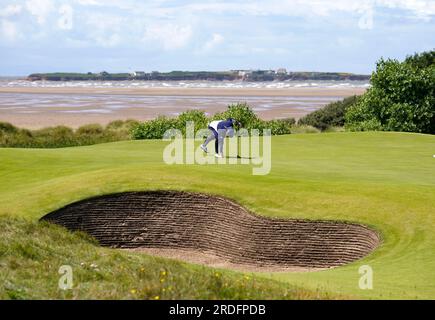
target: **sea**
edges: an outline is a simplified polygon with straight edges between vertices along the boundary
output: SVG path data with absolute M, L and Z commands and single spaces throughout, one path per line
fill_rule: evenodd
M 139 81 L 135 80 L 121 81 L 29 81 L 19 78 L 0 78 L 0 87 L 19 87 L 42 88 L 260 88 L 258 89 L 267 88 L 275 89 L 288 88 L 301 88 L 305 87 L 318 88 L 368 88 L 370 85 L 368 81 L 296 81 L 292 80 L 284 81 L 257 82 L 241 81 Z

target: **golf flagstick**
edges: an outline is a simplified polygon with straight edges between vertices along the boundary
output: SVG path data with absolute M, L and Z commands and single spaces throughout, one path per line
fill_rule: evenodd
M 240 159 L 242 158 L 240 154 L 241 147 L 240 146 L 240 130 L 242 129 L 242 125 L 238 120 L 237 123 L 238 127 L 237 134 L 237 158 Z
M 239 150 L 240 152 L 240 136 L 238 132 L 237 135 L 237 158 L 239 159 L 241 158 L 240 154 Z

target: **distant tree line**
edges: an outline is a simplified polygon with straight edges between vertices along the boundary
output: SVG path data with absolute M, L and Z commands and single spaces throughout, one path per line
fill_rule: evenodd
M 37 73 L 29 75 L 27 79 L 33 81 L 41 80 L 60 81 L 65 81 L 108 80 L 112 81 L 135 80 L 176 81 L 212 80 L 210 81 L 234 80 L 257 81 L 271 81 L 300 80 L 298 81 L 313 80 L 317 81 L 320 80 L 340 81 L 349 80 L 369 80 L 370 76 L 347 73 L 321 72 L 299 72 L 277 73 L 271 70 L 258 70 L 254 71 L 249 71 L 240 73 L 239 71 L 220 71 L 216 72 L 206 71 L 182 71 L 160 72 L 154 71 L 149 73 L 141 72 L 137 74 L 131 73 L 109 73 L 104 71 L 99 73 L 65 73 L 61 72 L 53 73 Z

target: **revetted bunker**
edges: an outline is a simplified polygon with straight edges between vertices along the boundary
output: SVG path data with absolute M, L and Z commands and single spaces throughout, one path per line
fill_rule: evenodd
M 376 232 L 362 225 L 350 223 L 285 219 L 274 219 L 255 215 L 236 203 L 225 198 L 196 193 L 173 191 L 146 191 L 144 192 L 129 192 L 96 197 L 73 203 L 51 213 L 41 218 L 70 229 L 84 231 L 97 239 L 102 246 L 125 248 L 141 248 L 184 249 L 212 253 L 226 261 L 240 265 L 283 268 L 290 267 L 325 268 L 339 266 L 364 257 L 378 246 L 380 240 Z

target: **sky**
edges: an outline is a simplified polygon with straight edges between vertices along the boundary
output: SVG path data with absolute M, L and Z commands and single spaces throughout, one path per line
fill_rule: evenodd
M 292 71 L 335 71 L 368 74 L 374 70 L 376 61 L 381 57 L 403 59 L 406 55 L 435 48 L 435 0 L 322 0 L 243 0 L 198 1 L 164 0 L 27 0 L 18 1 L 0 0 L 0 75 L 20 76 L 38 72 L 98 72 L 104 70 L 110 72 L 192 70 L 273 69 L 284 67 Z

